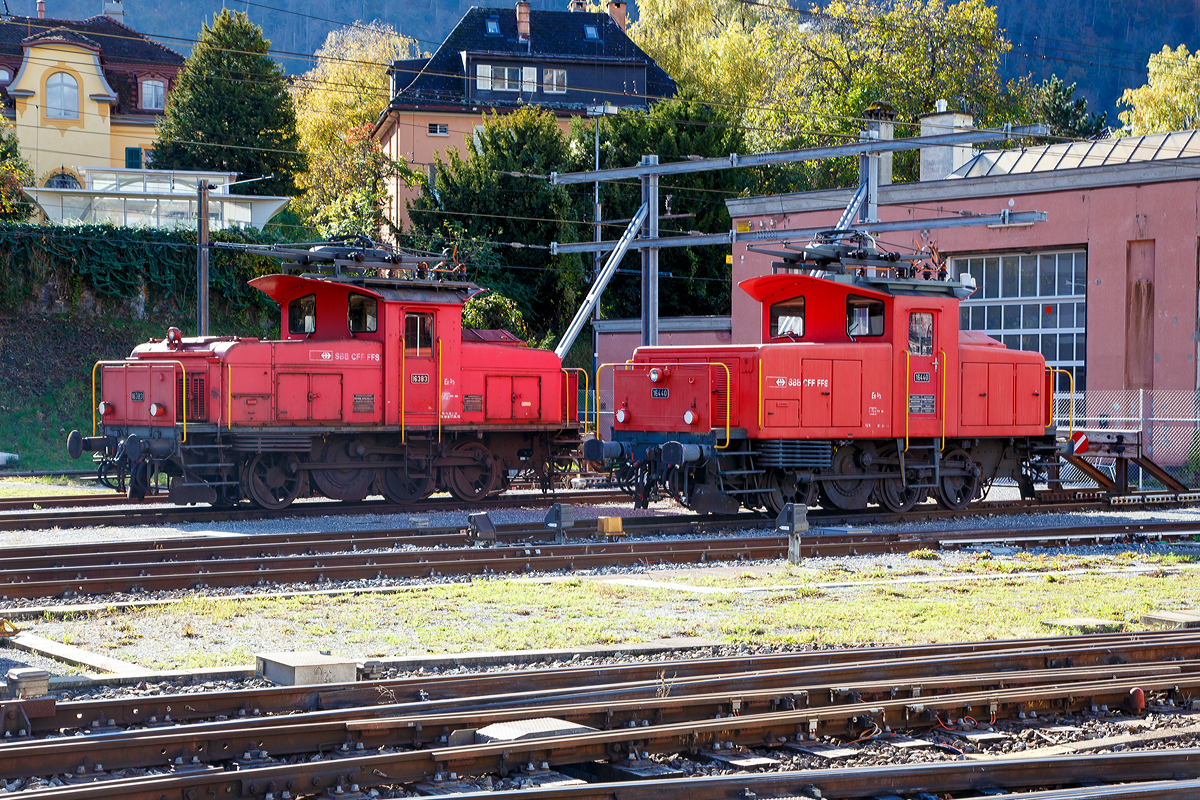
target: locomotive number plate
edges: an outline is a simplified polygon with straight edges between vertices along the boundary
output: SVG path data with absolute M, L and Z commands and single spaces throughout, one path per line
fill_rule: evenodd
M 131 402 L 144 402 L 145 398 L 145 394 L 144 391 L 139 390 L 137 391 L 131 391 Z
M 669 398 L 669 388 L 662 387 L 664 388 L 651 388 L 651 398 Z
M 909 413 L 914 415 L 921 414 L 927 414 L 931 415 L 936 413 L 936 396 L 931 394 L 916 394 L 909 397 Z
M 411 384 L 429 384 L 429 374 L 413 373 L 410 377 Z
M 914 374 L 914 379 L 913 377 L 915 383 L 929 383 L 931 379 L 930 373 L 926 372 L 918 372 Z

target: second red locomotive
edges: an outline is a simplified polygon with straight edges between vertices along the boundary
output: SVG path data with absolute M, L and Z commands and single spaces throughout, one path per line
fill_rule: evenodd
M 973 288 L 954 280 L 922 278 L 911 270 L 846 269 L 842 274 L 775 274 L 743 281 L 739 287 L 762 304 L 762 345 L 640 347 L 630 363 L 612 366 L 613 440 L 585 442 L 585 458 L 618 463 L 622 481 L 642 504 L 658 493 L 670 495 L 698 510 L 734 510 L 739 506 L 779 511 L 787 502 L 820 503 L 849 511 L 875 502 L 901 513 L 931 495 L 943 508 L 958 509 L 973 501 L 994 478 L 1013 478 L 1029 497 L 1041 469 L 1057 460 L 1052 419 L 1052 384 L 1041 354 L 1011 350 L 983 334 L 959 329 L 959 303 Z

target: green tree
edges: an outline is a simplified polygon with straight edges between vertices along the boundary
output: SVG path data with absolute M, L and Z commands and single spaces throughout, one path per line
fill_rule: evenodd
M 466 143 L 465 156 L 455 147 L 435 157 L 434 182 L 421 175 L 422 194 L 408 205 L 415 243 L 434 250 L 439 245 L 455 249 L 457 260 L 469 265 L 471 279 L 515 300 L 537 340 L 564 327 L 573 314 L 585 278 L 578 255 L 550 255 L 545 247 L 552 241 L 575 242 L 580 228 L 573 221 L 572 198 L 563 186 L 553 186 L 541 176 L 563 169 L 568 162 L 567 142 L 552 112 L 531 105 L 503 117 L 494 114 L 484 117 L 482 129 Z M 494 246 L 513 243 L 517 246 L 504 247 L 500 258 L 472 259 L 468 249 L 480 251 L 479 244 Z
M 747 117 L 753 143 L 760 148 L 810 146 L 854 140 L 864 125 L 863 112 L 873 102 L 887 102 L 896 110 L 897 137 L 917 134 L 919 117 L 932 111 L 939 98 L 973 114 L 978 127 L 997 126 L 1007 122 L 1023 122 L 1031 119 L 1033 90 L 1026 80 L 1004 82 L 999 72 L 1002 57 L 1011 47 L 997 27 L 995 11 L 982 0 L 966 0 L 948 5 L 942 0 L 900 0 L 884 5 L 861 0 L 837 0 L 771 28 L 772 73 L 758 105 Z M 815 188 L 849 185 L 857 180 L 856 159 L 817 161 L 797 169 L 800 185 Z M 894 176 L 899 180 L 916 180 L 918 169 L 916 153 L 900 153 L 894 161 Z
M 768 60 L 771 54 L 768 44 L 774 11 L 736 0 L 639 0 L 638 19 L 629 26 L 629 36 L 641 47 L 675 80 L 683 92 L 690 92 L 739 111 L 759 98 L 769 71 Z
M 0 131 L 0 219 L 9 222 L 20 222 L 29 218 L 33 213 L 34 205 L 21 188 L 29 185 L 34 177 L 29 162 L 21 155 L 16 130 L 6 125 Z
M 1074 98 L 1076 83 L 1065 85 L 1057 75 L 1053 75 L 1042 83 L 1037 101 L 1036 112 L 1044 122 L 1048 123 L 1052 135 L 1066 138 L 1083 139 L 1095 137 L 1105 130 L 1107 114 L 1087 113 L 1087 98 Z
M 400 176 L 412 186 L 419 180 L 403 162 L 392 159 L 383 152 L 378 141 L 371 138 L 371 125 L 367 123 L 335 137 L 310 156 L 310 170 L 305 174 L 306 190 L 296 203 L 298 212 L 324 237 L 355 234 L 378 238 L 386 223 L 383 209 L 388 197 L 388 181 Z
M 491 330 L 498 329 L 507 331 L 522 339 L 528 340 L 531 335 L 523 315 L 515 302 L 509 298 L 495 292 L 482 292 L 474 295 L 467 300 L 463 307 L 462 324 L 464 328 Z
M 295 193 L 295 176 L 304 170 L 306 163 L 297 134 L 295 108 L 280 66 L 268 55 L 269 44 L 263 37 L 261 28 L 249 21 L 245 13 L 224 10 L 214 16 L 213 26 L 204 25 L 197 43 L 179 75 L 158 127 L 154 161 L 157 166 L 187 169 L 234 171 L 247 178 L 274 175 L 269 179 L 233 188 L 243 194 L 288 195 Z
M 716 157 L 746 151 L 746 140 L 734 110 L 704 104 L 687 96 L 654 105 L 648 113 L 628 111 L 601 120 L 601 168 L 635 165 L 644 154 L 658 154 L 660 163 L 677 162 L 693 157 Z M 712 315 L 729 313 L 731 287 L 725 247 L 661 248 L 659 255 L 660 273 L 670 273 L 660 279 L 660 313 L 664 316 Z M 660 234 L 666 236 L 688 231 L 715 232 L 729 231 L 731 223 L 724 200 L 749 192 L 755 178 L 749 170 L 722 170 L 709 172 L 666 176 L 660 180 L 660 214 L 685 214 L 691 216 L 660 221 Z M 613 280 L 601 301 L 605 317 L 638 317 L 640 313 L 640 275 L 620 272 Z M 640 186 L 635 181 L 600 184 L 604 220 L 630 219 L 641 204 Z M 575 120 L 570 133 L 571 171 L 584 171 L 594 168 L 594 123 Z M 590 220 L 593 185 L 583 185 L 577 188 L 577 219 Z M 622 261 L 622 269 L 640 271 L 640 254 L 634 250 Z M 618 223 L 604 227 L 604 239 L 616 239 L 626 225 Z
M 1200 125 L 1200 52 L 1192 55 L 1184 44 L 1173 50 L 1165 45 L 1160 53 L 1151 54 L 1148 63 L 1148 81 L 1140 87 L 1125 90 L 1118 103 L 1131 109 L 1117 115 L 1132 135 L 1192 129 Z

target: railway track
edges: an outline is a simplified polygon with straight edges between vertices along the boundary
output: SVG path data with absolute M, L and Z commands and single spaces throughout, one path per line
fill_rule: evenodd
M 8 548 L 0 559 L 0 596 L 7 600 L 145 593 L 176 590 L 394 580 L 449 576 L 557 572 L 645 564 L 770 560 L 787 557 L 789 545 L 786 535 L 744 533 L 748 528 L 773 528 L 773 522 L 753 515 L 667 515 L 624 518 L 625 537 L 617 540 L 596 535 L 555 543 L 558 533 L 536 524 L 497 525 L 495 546 L 482 547 L 465 528 L 421 528 L 259 535 L 231 535 Z M 1115 543 L 1134 540 L 1189 542 L 1200 534 L 1200 527 L 1189 522 L 1027 529 L 1008 531 L 970 529 L 898 532 L 853 531 L 802 536 L 801 557 L 854 555 L 1000 544 L 1028 547 Z M 586 530 L 575 528 L 574 536 L 588 536 Z
M 351 796 L 373 787 L 465 789 L 448 775 L 534 778 L 573 775 L 606 782 L 594 786 L 554 787 L 555 797 L 749 797 L 780 796 L 878 797 L 881 790 L 939 792 L 980 787 L 1027 789 L 1078 782 L 1200 781 L 1200 752 L 1182 750 L 1048 758 L 999 758 L 912 767 L 787 772 L 760 761 L 767 774 L 672 781 L 666 765 L 672 757 L 729 765 L 741 758 L 820 752 L 822 743 L 856 750 L 900 741 L 898 733 L 930 737 L 926 745 L 950 749 L 932 739 L 1000 726 L 1011 731 L 1064 713 L 1110 719 L 1141 714 L 1140 701 L 1160 711 L 1177 712 L 1200 686 L 1200 632 L 1177 631 L 893 648 L 869 648 L 574 668 L 532 669 L 486 674 L 425 675 L 389 681 L 70 702 L 34 700 L 4 704 L 5 743 L 0 748 L 0 777 L 9 782 L 63 776 L 76 785 L 42 789 L 38 796 L 56 799 L 234 797 Z M 547 718 L 560 721 L 552 738 L 493 740 L 475 735 L 483 726 Z M 654 765 L 665 780 L 611 784 Z M 145 776 L 121 777 L 126 770 L 150 770 Z M 973 713 L 986 722 L 955 724 Z M 799 789 L 816 786 L 821 796 Z

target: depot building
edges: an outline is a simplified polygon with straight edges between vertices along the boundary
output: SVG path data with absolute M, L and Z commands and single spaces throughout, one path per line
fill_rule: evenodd
M 989 225 L 943 229 L 921 227 L 879 235 L 879 248 L 909 254 L 912 247 L 936 246 L 952 275 L 971 274 L 979 289 L 961 306 L 961 328 L 984 332 L 1015 349 L 1041 351 L 1050 365 L 1072 373 L 1076 390 L 1157 389 L 1192 390 L 1198 389 L 1198 259 L 1200 240 L 1200 130 L 1005 150 L 976 151 L 969 147 L 928 148 L 921 153 L 921 181 L 879 186 L 878 219 L 883 222 L 996 214 L 1005 210 L 1046 212 L 1045 222 Z M 853 188 L 728 200 L 727 204 L 736 232 L 834 227 L 854 192 Z M 735 287 L 728 340 L 738 343 L 761 341 L 760 311 L 756 302 Z M 732 278 L 735 283 L 772 272 L 773 257 L 734 242 Z M 970 129 L 971 115 L 951 111 L 924 118 L 922 134 Z M 881 184 L 891 171 L 883 164 Z

